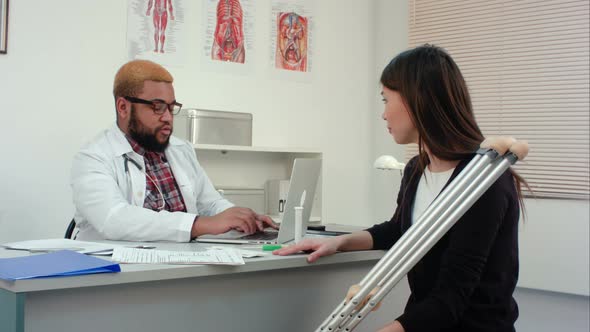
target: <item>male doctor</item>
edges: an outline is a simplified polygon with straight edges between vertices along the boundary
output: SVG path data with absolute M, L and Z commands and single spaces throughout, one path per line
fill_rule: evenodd
M 134 60 L 122 66 L 116 74 L 113 91 L 116 109 L 116 124 L 101 133 L 78 152 L 74 158 L 71 177 L 74 204 L 76 208 L 75 220 L 79 228 L 77 239 L 84 240 L 172 241 L 187 242 L 203 234 L 219 234 L 234 229 L 250 234 L 269 226 L 277 227 L 268 216 L 260 215 L 247 208 L 236 207 L 219 195 L 197 160 L 193 147 L 187 142 L 171 136 L 173 131 L 173 115 L 177 114 L 183 105 L 176 101 L 171 74 L 163 67 L 153 62 L 144 60 Z

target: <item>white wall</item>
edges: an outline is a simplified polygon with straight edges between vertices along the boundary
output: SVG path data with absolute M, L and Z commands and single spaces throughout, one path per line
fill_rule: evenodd
M 378 0 L 375 14 L 376 18 L 375 45 L 375 65 L 373 69 L 373 79 L 369 84 L 372 89 L 371 113 L 371 162 L 382 155 L 392 155 L 399 161 L 404 162 L 404 146 L 396 144 L 392 136 L 388 133 L 385 121 L 381 118 L 384 108 L 381 95 L 381 86 L 379 81 L 382 71 L 392 58 L 408 48 L 408 1 L 396 1 Z M 385 171 L 373 169 L 371 173 L 371 199 L 373 204 L 370 224 L 382 222 L 391 218 L 395 209 L 397 196 L 402 175 L 397 171 Z
M 40 0 L 20 0 L 10 2 L 8 55 L 0 56 L 0 99 L 2 103 L 3 127 L 0 133 L 4 154 L 0 169 L 2 184 L 0 191 L 0 242 L 61 236 L 73 212 L 69 176 L 71 159 L 81 145 L 115 120 L 111 91 L 114 73 L 126 60 L 126 2 L 121 0 L 82 1 L 65 0 L 57 4 Z M 254 113 L 253 145 L 303 147 L 324 151 L 324 205 L 328 222 L 357 223 L 370 215 L 369 186 L 370 159 L 367 147 L 370 143 L 369 125 L 371 118 L 367 108 L 375 90 L 373 71 L 372 2 L 348 0 L 326 0 L 315 2 L 315 23 L 313 72 L 308 83 L 274 79 L 267 72 L 270 0 L 256 1 L 256 45 L 260 51 L 253 71 L 248 76 L 209 72 L 201 68 L 200 58 L 202 9 L 201 2 L 185 0 L 186 20 L 191 31 L 189 53 L 190 61 L 185 67 L 169 67 L 175 78 L 176 96 L 185 106 Z
M 521 272 L 519 280 L 519 286 L 523 287 L 588 296 L 590 292 L 589 272 L 590 259 L 589 236 L 590 232 L 589 223 L 589 206 L 587 201 L 544 199 L 526 199 L 525 204 L 527 219 L 521 222 L 519 235 L 520 245 Z

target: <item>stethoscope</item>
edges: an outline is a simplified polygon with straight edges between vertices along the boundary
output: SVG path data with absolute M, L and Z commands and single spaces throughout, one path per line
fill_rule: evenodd
M 143 174 L 154 184 L 160 195 L 162 205 L 158 207 L 158 211 L 164 210 L 165 206 L 165 201 L 164 196 L 157 182 L 149 175 L 144 171 L 142 165 L 140 164 L 132 158 L 130 158 L 127 154 L 123 154 L 124 162 L 124 169 L 126 174 L 128 189 L 129 187 L 129 202 L 132 202 L 133 198 L 133 193 L 131 177 L 129 167 L 129 161 Z

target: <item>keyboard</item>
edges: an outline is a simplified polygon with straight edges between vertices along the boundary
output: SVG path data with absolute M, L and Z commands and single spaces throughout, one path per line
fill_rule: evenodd
M 249 240 L 272 240 L 277 238 L 278 234 L 276 231 L 272 232 L 266 231 L 262 231 L 264 232 L 259 232 L 244 236 L 240 237 L 240 239 Z

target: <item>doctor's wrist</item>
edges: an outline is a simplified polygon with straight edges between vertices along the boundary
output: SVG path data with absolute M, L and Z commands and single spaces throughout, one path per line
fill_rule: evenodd
M 196 216 L 194 219 L 191 229 L 191 240 L 193 240 L 197 238 L 197 237 L 202 234 L 198 234 L 197 226 L 200 216 Z
M 191 231 L 191 238 L 195 238 L 202 235 L 209 234 L 215 234 L 215 233 L 211 227 L 212 223 L 211 224 L 212 217 L 208 216 L 196 216 L 194 220 L 193 225 Z

